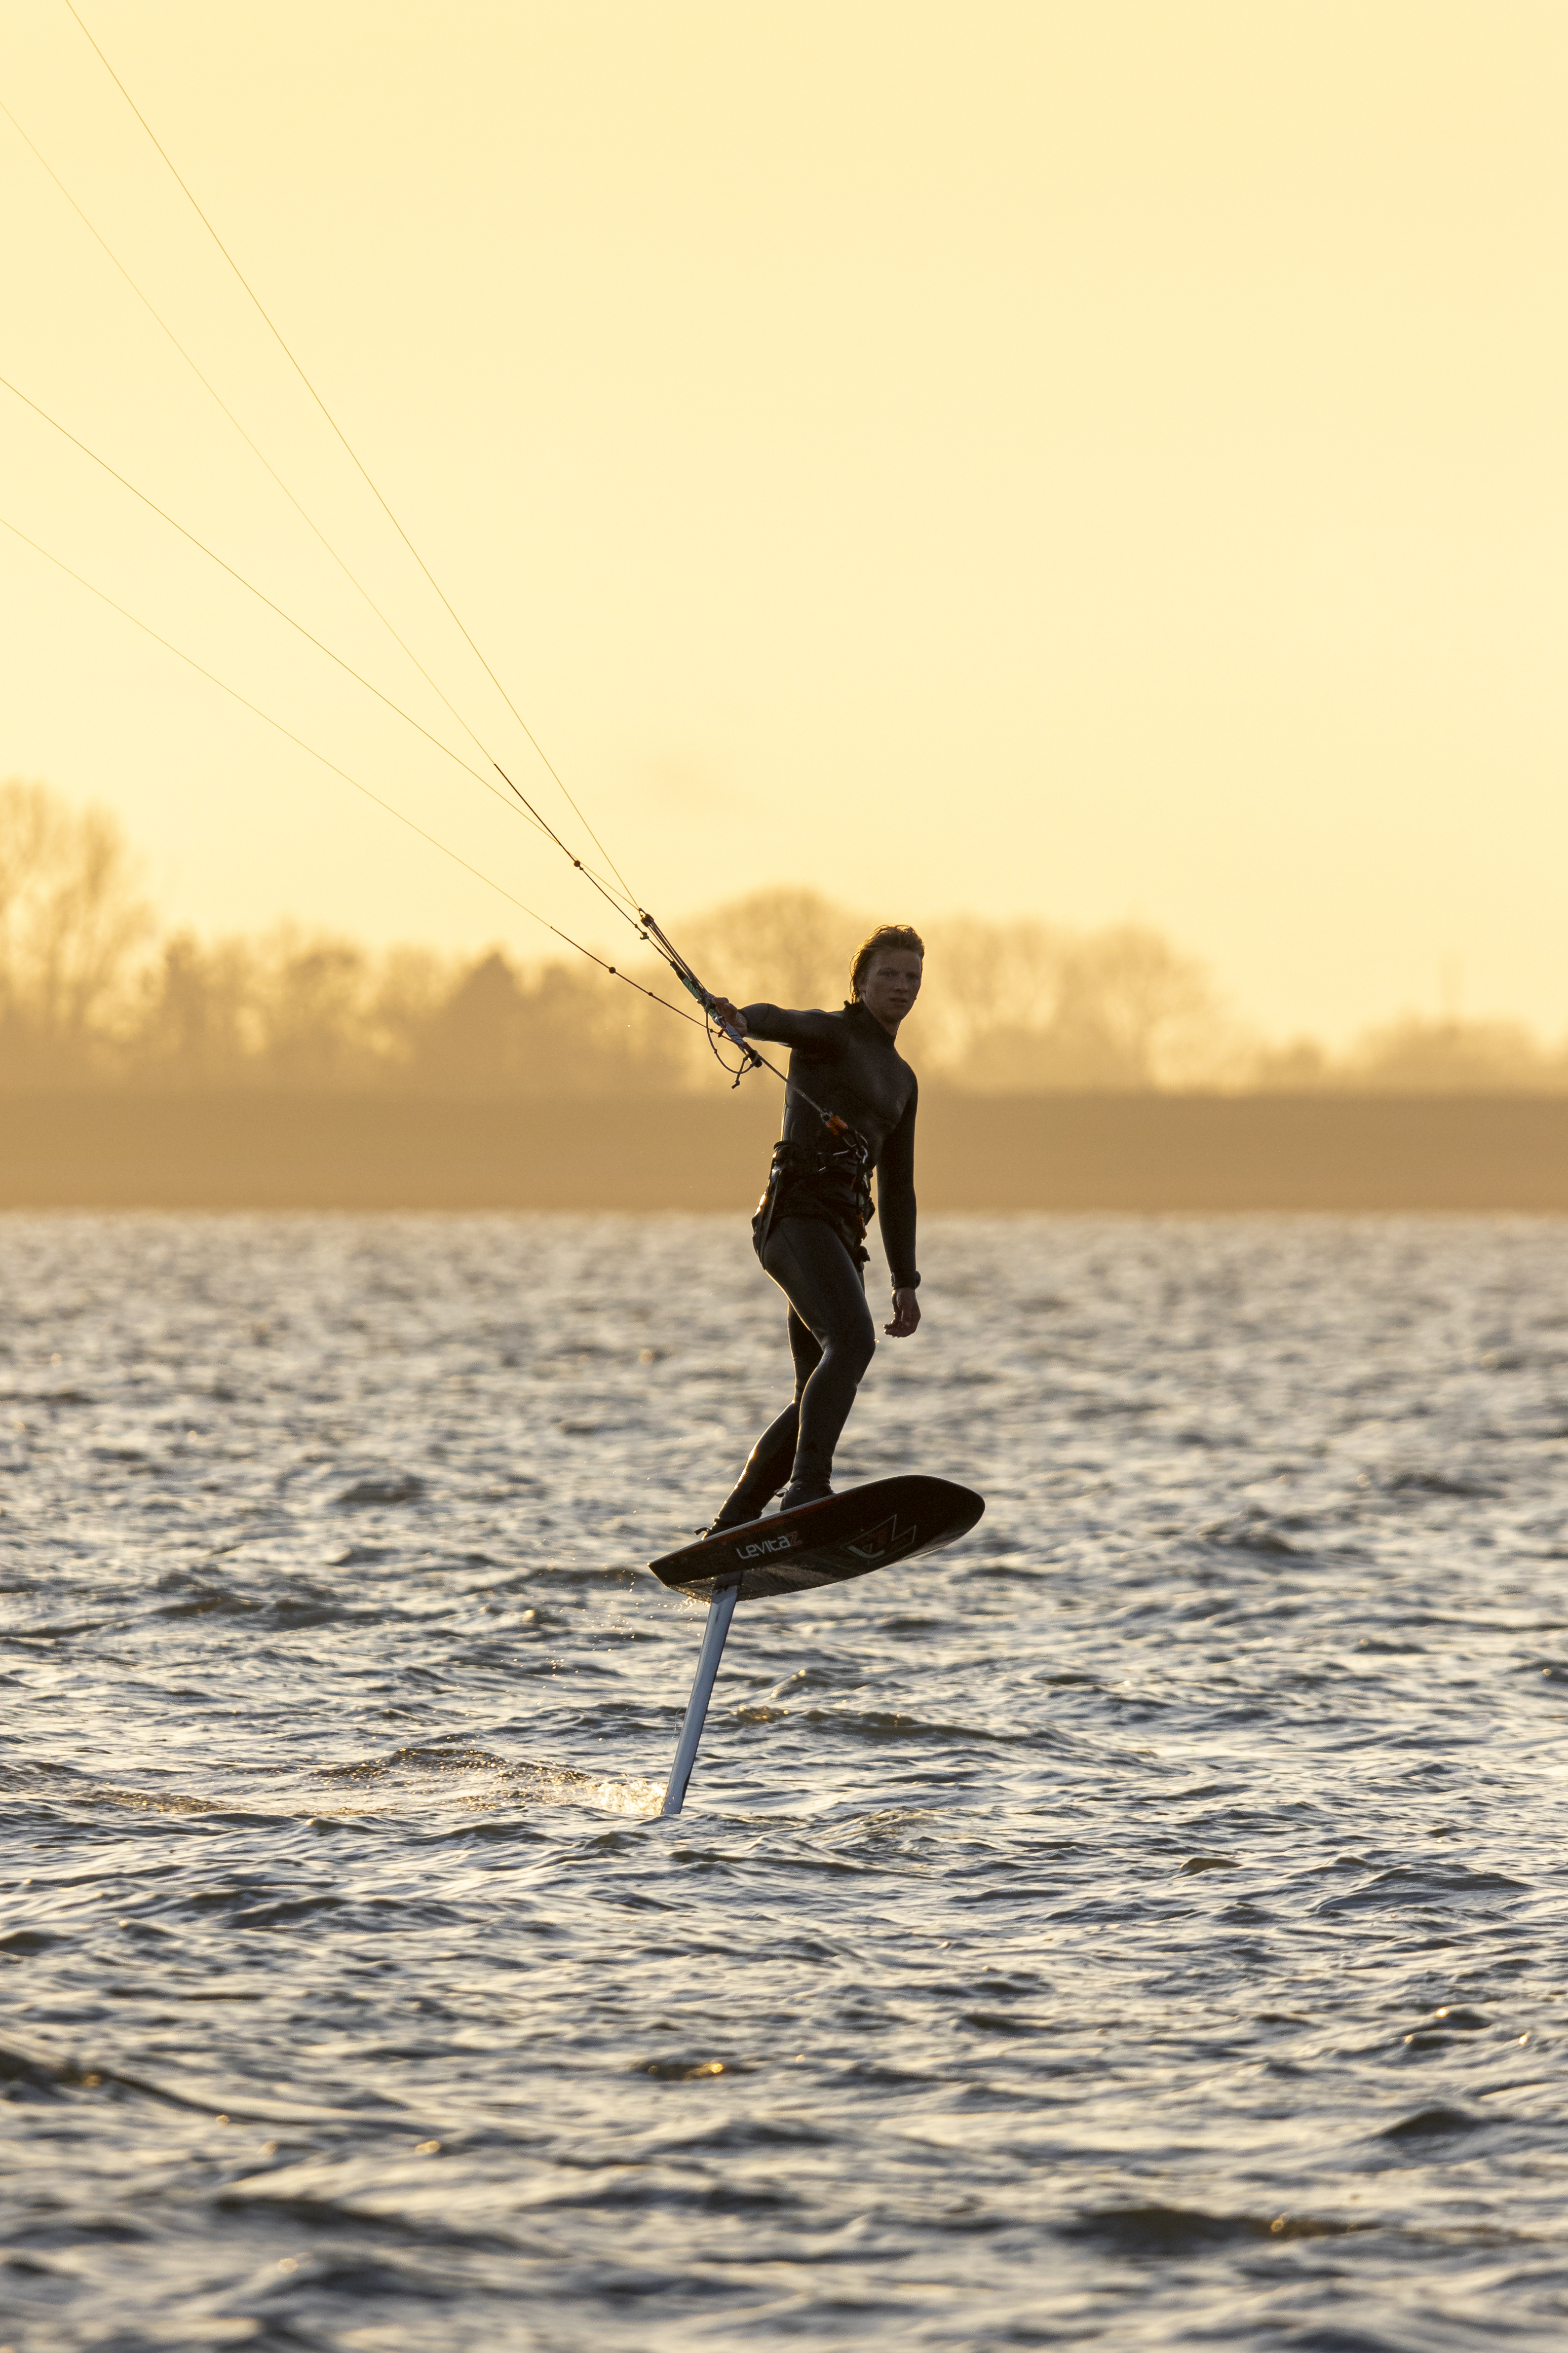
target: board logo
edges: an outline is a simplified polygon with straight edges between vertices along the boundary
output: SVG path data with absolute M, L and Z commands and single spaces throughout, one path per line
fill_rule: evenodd
M 790 1531 L 776 1536 L 752 1541 L 735 1547 L 736 1557 L 745 1562 L 763 1556 L 780 1553 L 800 1546 L 805 1539 L 800 1532 Z
M 874 1528 L 847 1540 L 847 1548 L 861 1559 L 869 1563 L 882 1561 L 915 1540 L 917 1530 L 913 1524 L 900 1529 L 897 1512 Z

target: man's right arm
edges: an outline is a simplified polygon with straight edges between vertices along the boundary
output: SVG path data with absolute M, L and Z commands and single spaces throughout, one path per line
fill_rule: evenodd
M 765 1041 L 828 1054 L 842 1048 L 843 1028 L 840 1017 L 820 1010 L 790 1010 L 763 1002 L 739 1008 L 747 1034 Z

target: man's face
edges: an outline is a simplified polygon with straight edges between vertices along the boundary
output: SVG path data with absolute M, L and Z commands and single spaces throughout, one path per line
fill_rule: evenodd
M 886 1026 L 894 1029 L 911 1009 L 921 988 L 923 967 L 921 955 L 910 950 L 887 949 L 877 952 L 861 983 L 860 997 L 868 1010 Z

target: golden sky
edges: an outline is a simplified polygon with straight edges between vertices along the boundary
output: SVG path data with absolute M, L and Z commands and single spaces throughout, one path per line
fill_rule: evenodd
M 1568 1027 L 1564 759 L 1568 10 L 1557 0 L 906 0 L 426 2 L 78 0 L 82 15 L 494 668 L 638 891 L 663 917 L 773 881 L 811 883 L 901 921 L 963 908 L 1092 924 L 1136 914 L 1207 957 L 1239 1010 L 1268 1029 L 1344 1031 L 1458 986 L 1463 1007 Z M 0 535 L 0 766 L 110 804 L 144 849 L 164 913 L 211 931 L 293 916 L 379 938 L 540 948 L 525 920 L 4 533 Z M 5 119 L 0 118 L 0 372 L 467 756 L 484 764 L 289 506 Z M 502 764 L 554 790 L 59 0 L 10 0 L 0 98 L 298 496 Z M 0 512 L 531 904 L 608 942 L 581 882 L 498 804 L 4 393 Z

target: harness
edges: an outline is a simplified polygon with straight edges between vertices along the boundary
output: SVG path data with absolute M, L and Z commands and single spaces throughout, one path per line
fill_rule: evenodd
M 774 1144 L 766 1184 L 752 1219 L 753 1247 L 761 1260 L 777 1216 L 803 1217 L 826 1223 L 837 1233 L 858 1266 L 869 1261 L 864 1240 L 872 1208 L 869 1151 L 863 1138 L 837 1114 L 820 1113 L 827 1134 L 816 1145 L 781 1137 Z

